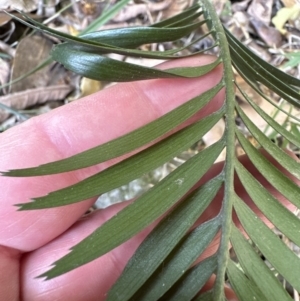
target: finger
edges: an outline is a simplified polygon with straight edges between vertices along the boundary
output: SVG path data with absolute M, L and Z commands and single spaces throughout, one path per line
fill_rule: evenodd
M 221 77 L 222 69 L 218 67 L 208 74 L 196 79 L 170 79 L 152 80 L 118 85 L 55 110 L 47 114 L 34 118 L 23 124 L 6 132 L 0 136 L 0 170 L 29 167 L 52 161 L 62 159 L 113 139 L 139 127 L 166 113 L 179 105 L 216 85 Z M 0 201 L 0 244 L 9 247 L 25 251 L 33 250 L 45 244 L 64 231 L 78 219 L 90 206 L 95 200 L 90 200 L 64 207 L 35 211 L 17 212 L 13 204 L 27 202 L 32 198 L 44 195 L 51 191 L 56 190 L 75 183 L 93 173 L 108 166 L 105 162 L 96 168 L 88 168 L 81 170 L 57 175 L 29 178 L 20 178 L 0 177 L 1 192 Z M 216 58 L 209 56 L 197 56 L 197 57 L 165 63 L 160 68 L 202 65 L 212 62 Z M 214 111 L 222 105 L 223 97 L 221 93 L 206 106 L 197 117 L 202 117 Z
M 35 277 L 49 269 L 49 266 L 56 260 L 67 253 L 71 246 L 78 243 L 85 237 L 90 234 L 98 227 L 120 210 L 126 205 L 122 203 L 110 207 L 104 210 L 100 210 L 77 222 L 66 232 L 45 246 L 24 256 L 21 262 L 22 267 L 21 272 L 21 280 L 23 301 L 30 300 L 65 300 L 66 296 L 72 300 L 76 301 L 83 300 L 105 300 L 105 295 L 111 285 L 118 277 L 125 264 L 129 259 L 140 243 L 146 236 L 150 232 L 151 228 L 145 230 L 141 233 L 123 244 L 108 254 L 105 255 L 96 260 L 81 267 L 80 270 L 76 270 L 52 280 L 48 281 L 41 279 L 35 279 Z
M 78 222 L 69 230 L 61 236 L 40 249 L 25 256 L 22 262 L 22 284 L 24 296 L 24 300 L 63 300 L 68 296 L 72 296 L 73 300 L 105 300 L 105 294 L 118 277 L 129 259 L 142 241 L 153 228 L 157 222 L 153 224 L 141 233 L 115 249 L 94 261 L 68 273 L 51 280 L 33 279 L 38 275 L 44 273 L 52 263 L 68 253 L 70 248 L 91 233 L 127 204 L 123 203 L 95 213 Z M 196 224 L 210 219 L 218 214 L 221 206 L 223 197 L 222 192 L 216 196 L 213 202 L 200 218 Z M 200 183 L 204 183 L 215 176 L 222 170 L 224 163 L 218 163 L 212 167 L 206 175 L 201 179 Z M 202 259 L 209 257 L 217 251 L 219 243 L 219 234 L 199 258 Z M 242 199 L 246 199 L 251 207 L 251 201 L 239 181 L 235 187 L 236 191 Z M 254 170 L 254 176 L 261 181 L 268 190 L 273 190 L 271 184 L 264 180 L 257 170 Z M 240 159 L 246 168 L 251 170 L 253 167 L 247 156 L 244 156 Z M 276 197 L 281 197 L 279 193 L 274 190 L 273 192 Z M 255 208 L 257 214 L 261 217 L 263 215 Z M 83 281 L 83 279 L 88 279 L 88 281 Z
M 19 299 L 20 288 L 19 287 L 19 281 L 20 259 L 20 255 L 18 251 L 10 249 L 0 246 L 0 300 L 18 301 Z

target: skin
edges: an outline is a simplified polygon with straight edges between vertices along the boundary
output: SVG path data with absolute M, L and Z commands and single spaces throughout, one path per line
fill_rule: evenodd
M 128 204 L 118 204 L 96 212 L 84 218 L 80 218 L 96 199 L 91 199 L 79 203 L 57 208 L 34 211 L 17 211 L 14 204 L 28 202 L 31 198 L 43 195 L 79 181 L 119 161 L 115 159 L 89 168 L 57 175 L 29 178 L 20 178 L 0 177 L 0 300 L 67 300 L 105 300 L 105 294 L 119 275 L 127 262 L 141 242 L 151 230 L 154 224 L 111 252 L 94 261 L 64 275 L 48 281 L 35 277 L 48 270 L 50 265 L 56 260 L 67 254 L 70 247 L 79 242 Z M 55 110 L 47 114 L 32 119 L 0 135 L 0 170 L 29 167 L 65 158 L 125 134 L 155 119 L 217 84 L 222 75 L 222 65 L 208 74 L 196 79 L 173 79 L 151 80 L 133 83 L 119 84 Z M 215 58 L 210 56 L 198 56 L 192 58 L 164 63 L 158 67 L 163 69 L 172 67 L 202 65 L 212 62 Z M 209 104 L 188 121 L 189 124 L 219 109 L 224 102 L 224 91 L 221 91 Z M 200 223 L 216 215 L 220 207 L 222 196 L 220 192 L 216 198 L 197 223 Z M 244 157 L 241 161 L 264 185 L 277 196 L 276 192 Z M 212 167 L 200 182 L 205 182 L 221 170 L 222 163 Z M 201 257 L 204 258 L 215 252 L 219 242 L 215 240 Z M 238 193 L 255 209 L 239 183 L 236 188 Z M 226 289 L 227 300 L 237 300 L 231 290 Z M 212 278 L 206 286 L 207 289 L 213 284 Z M 281 197 L 282 202 L 287 202 Z

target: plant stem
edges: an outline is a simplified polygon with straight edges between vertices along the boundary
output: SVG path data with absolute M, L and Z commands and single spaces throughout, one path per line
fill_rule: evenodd
M 218 301 L 225 300 L 224 291 L 224 281 L 227 264 L 229 257 L 228 249 L 231 231 L 232 215 L 234 188 L 234 164 L 233 164 L 235 156 L 235 119 L 231 116 L 234 116 L 235 104 L 235 100 L 234 79 L 232 70 L 231 59 L 229 48 L 225 33 L 222 25 L 210 0 L 203 0 L 205 17 L 209 20 L 208 24 L 214 32 L 215 38 L 221 47 L 221 51 L 220 55 L 222 59 L 224 68 L 223 76 L 226 87 L 225 106 L 226 109 L 225 118 L 226 127 L 225 131 L 227 148 L 226 149 L 226 158 L 224 168 L 225 179 L 224 188 L 224 196 L 222 208 L 220 213 L 222 218 L 221 227 L 221 238 L 218 253 L 218 265 L 213 292 L 213 300 Z

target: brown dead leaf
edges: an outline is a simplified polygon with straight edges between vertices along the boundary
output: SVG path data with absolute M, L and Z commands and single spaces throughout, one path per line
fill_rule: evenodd
M 240 11 L 241 12 L 238 11 L 234 13 L 230 23 L 231 23 L 230 28 L 231 33 L 238 39 L 241 40 L 244 38 L 249 39 L 249 33 L 250 29 L 249 16 L 246 12 Z
M 227 1 L 228 0 L 214 0 L 212 1 L 218 15 L 220 15 L 222 12 L 225 5 Z
M 175 0 L 171 2 L 171 3 L 168 7 L 168 8 L 163 11 L 161 15 L 161 19 L 166 19 L 178 14 L 188 7 L 192 4 L 190 0 Z
M 164 1 L 156 3 L 148 2 L 150 3 L 138 4 L 134 4 L 125 6 L 113 19 L 114 22 L 123 22 L 136 17 L 141 14 L 146 14 L 148 11 L 153 12 L 157 11 L 161 11 L 167 8 L 172 2 L 172 0 L 164 0 Z
M 250 87 L 240 75 L 236 73 L 235 76 L 235 81 L 240 88 L 257 104 L 260 105 L 264 100 L 265 99 L 261 97 L 259 93 L 257 93 L 254 89 Z M 244 100 L 244 99 L 239 89 L 236 89 L 236 95 L 240 100 Z
M 28 72 L 37 66 L 49 56 L 50 51 L 52 47 L 52 42 L 44 37 L 37 35 L 26 37 L 20 41 L 17 47 L 12 69 L 11 80 L 13 80 L 19 77 Z M 28 89 L 46 86 L 51 76 L 48 71 L 50 67 L 48 66 L 15 84 L 11 88 L 12 93 Z
M 65 85 L 56 85 L 58 86 L 53 86 L 31 89 L 25 91 L 14 93 L 4 96 L 0 97 L 0 102 L 5 105 L 18 110 L 25 109 L 25 108 L 33 106 L 37 104 L 42 104 L 48 101 L 56 101 L 64 99 L 73 89 L 71 86 Z M 0 122 L 3 122 L 9 115 L 7 111 L 0 110 Z
M 0 85 L 6 84 L 8 82 L 10 71 L 10 66 L 8 62 L 0 58 Z M 6 89 L 3 89 L 4 94 L 6 93 Z
M 15 55 L 15 51 L 16 52 L 14 48 L 10 47 L 9 45 L 4 42 L 0 40 L 0 50 L 6 53 L 12 57 L 16 56 Z
M 297 4 L 297 0 L 281 0 L 281 2 L 282 2 L 284 6 L 290 8 L 288 7 L 292 7 Z
M 272 61 L 271 60 L 271 56 L 269 52 L 264 48 L 260 46 L 254 41 L 252 40 L 251 42 L 246 45 L 257 55 L 264 60 L 268 62 Z
M 237 2 L 233 3 L 231 7 L 233 13 L 238 12 L 245 11 L 247 8 L 250 1 L 251 0 L 243 0 L 245 1 Z
M 34 10 L 37 9 L 38 4 L 38 0 L 0 0 L 0 10 L 12 10 L 17 9 L 24 12 L 29 12 Z
M 99 3 L 91 1 L 81 1 L 81 9 L 85 15 L 93 15 L 98 12 Z
M 276 29 L 277 28 L 271 27 L 265 23 L 257 19 L 253 18 L 250 21 L 253 27 L 258 35 L 268 46 L 273 47 L 280 47 L 282 42 L 282 38 L 281 33 Z
M 2 26 L 8 23 L 12 18 L 8 15 L 2 12 L 0 12 L 0 26 Z
M 267 124 L 264 119 L 262 119 L 258 113 L 252 108 L 252 106 L 245 102 L 244 101 L 241 105 L 241 107 L 249 119 L 262 131 L 264 130 L 267 125 Z M 272 113 L 274 107 L 267 102 L 263 102 L 264 106 L 260 105 L 261 108 L 268 111 L 267 113 L 270 114 Z
M 248 11 L 249 15 L 258 20 L 266 24 L 267 25 L 269 25 L 271 20 L 272 8 L 273 4 L 273 0 L 253 0 L 249 7 L 248 8 L 247 13 Z
M 242 103 L 241 107 L 249 119 L 262 131 L 264 131 L 268 125 L 264 119 L 252 108 L 252 106 L 245 102 L 243 103 Z M 278 109 L 265 100 L 263 100 L 263 102 L 259 104 L 259 107 L 268 114 L 268 115 L 273 116 L 277 110 Z M 285 113 L 279 112 L 276 117 L 275 119 L 279 124 L 283 124 L 288 116 Z M 281 108 L 285 110 L 285 111 L 289 111 L 291 105 L 287 104 Z M 296 116 L 300 114 L 294 110 L 290 113 Z M 273 131 L 270 127 L 266 134 L 267 135 L 268 135 Z

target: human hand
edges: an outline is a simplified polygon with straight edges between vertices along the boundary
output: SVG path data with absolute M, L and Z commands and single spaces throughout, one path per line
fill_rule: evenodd
M 116 213 L 128 204 L 118 204 L 96 212 L 84 218 L 80 218 L 93 203 L 95 198 L 67 206 L 36 211 L 17 211 L 14 204 L 28 202 L 34 197 L 41 196 L 53 191 L 75 183 L 121 160 L 115 159 L 96 166 L 57 175 L 28 178 L 0 177 L 1 192 L 0 199 L 0 300 L 66 300 L 105 300 L 105 294 L 118 277 L 127 262 L 141 242 L 152 229 L 153 225 L 109 253 L 94 261 L 59 277 L 46 281 L 34 278 L 47 270 L 51 264 L 69 252 L 70 247 L 78 243 Z M 222 67 L 220 66 L 206 75 L 196 79 L 163 79 L 119 84 L 55 110 L 47 114 L 34 118 L 0 135 L 0 171 L 29 167 L 65 158 L 125 134 L 155 119 L 217 84 L 222 77 Z M 198 56 L 192 58 L 164 63 L 160 68 L 200 65 L 212 62 L 215 58 L 208 56 Z M 212 101 L 188 122 L 193 122 L 219 109 L 223 103 L 224 93 L 222 90 Z M 217 214 L 221 203 L 221 198 L 219 195 L 201 217 L 199 223 Z M 252 167 L 247 158 L 243 158 L 244 163 L 269 190 L 274 190 Z M 222 168 L 222 164 L 217 164 L 203 177 L 202 181 L 211 178 Z M 215 252 L 218 243 L 216 239 L 202 256 L 206 257 Z M 237 300 L 231 291 L 227 291 L 228 300 Z M 247 199 L 245 191 L 237 187 L 241 194 Z

